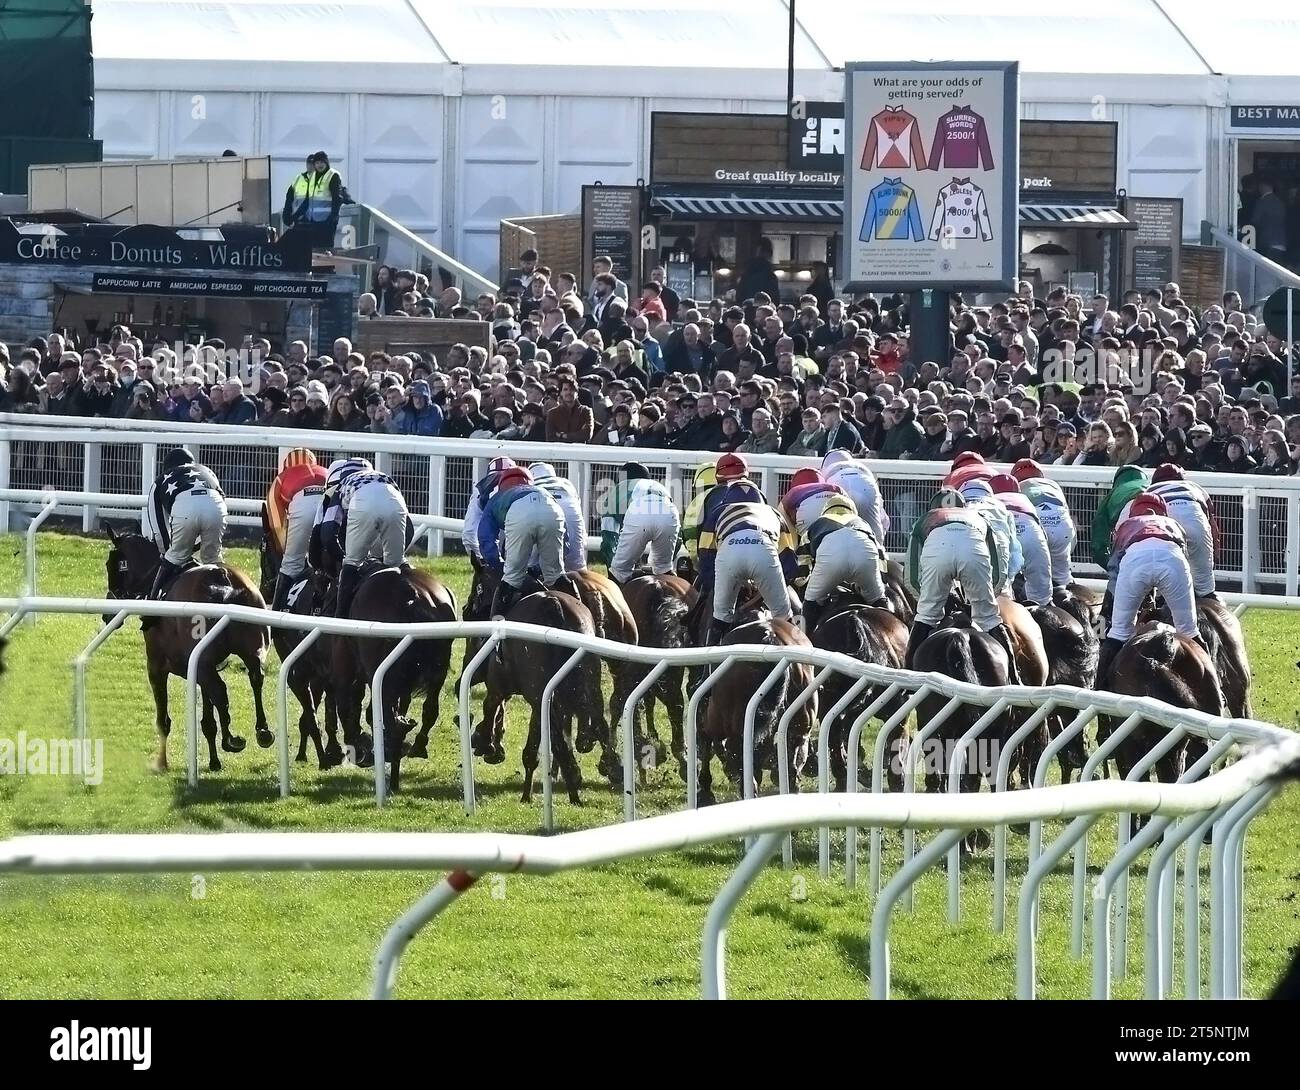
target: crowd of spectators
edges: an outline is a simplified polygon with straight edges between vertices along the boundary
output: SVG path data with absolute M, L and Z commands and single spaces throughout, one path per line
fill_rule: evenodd
M 1036 299 L 1028 283 L 990 305 L 970 305 L 955 296 L 947 358 L 917 360 L 911 351 L 906 297 L 773 299 L 766 291 L 740 301 L 680 299 L 657 268 L 634 296 L 601 257 L 586 284 L 529 254 L 502 293 L 466 300 L 454 286 L 433 296 L 423 275 L 384 267 L 360 302 L 358 322 L 377 314 L 470 318 L 488 323 L 490 349 L 457 343 L 444 352 L 358 353 L 347 338 L 335 341 L 329 354 L 312 357 L 301 340 L 276 351 L 266 339 L 245 338 L 239 358 L 256 360 L 253 372 L 224 378 L 228 347 L 216 340 L 183 349 L 144 344 L 124 325 L 112 328 L 108 341 L 79 349 L 55 333 L 14 350 L 0 344 L 0 411 L 238 424 L 392 434 L 817 456 L 833 448 L 882 459 L 948 460 L 966 449 L 1005 463 L 1028 455 L 1045 464 L 1157 465 L 1168 460 L 1198 470 L 1267 474 L 1295 474 L 1300 456 L 1300 369 L 1289 365 L 1289 351 L 1232 292 L 1202 310 L 1183 301 L 1177 283 L 1114 301 L 1100 294 L 1088 300 L 1059 289 Z

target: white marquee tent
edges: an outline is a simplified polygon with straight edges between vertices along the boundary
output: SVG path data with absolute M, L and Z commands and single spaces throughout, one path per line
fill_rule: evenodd
M 502 217 L 575 210 L 584 182 L 630 183 L 647 176 L 650 114 L 658 109 L 770 113 L 781 110 L 786 91 L 788 9 L 785 0 L 668 0 L 661 8 L 628 0 L 93 0 L 97 131 L 109 159 L 218 154 L 226 148 L 274 157 L 274 193 L 281 193 L 306 153 L 325 148 L 357 198 L 383 210 L 474 268 L 495 275 L 497 223 Z M 813 101 L 842 96 L 841 66 L 849 60 L 1014 59 L 1021 61 L 1023 114 L 1039 118 L 1107 118 L 1120 126 L 1120 185 L 1133 194 L 1183 196 L 1189 231 L 1204 217 L 1224 222 L 1235 183 L 1221 153 L 1228 102 L 1300 102 L 1300 75 L 1292 74 L 1300 40 L 1300 11 L 1271 0 L 1237 0 L 1229 10 L 1202 0 L 1090 0 L 1086 15 L 1052 16 L 1024 0 L 913 0 L 909 2 L 797 0 L 796 93 Z

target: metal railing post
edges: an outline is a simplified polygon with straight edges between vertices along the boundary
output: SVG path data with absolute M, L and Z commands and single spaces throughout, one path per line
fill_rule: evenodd
M 398 919 L 386 932 L 374 958 L 372 998 L 378 1000 L 391 998 L 401 957 L 409 943 L 424 926 L 474 884 L 478 875 L 459 869 L 448 874 Z
M 82 748 L 83 762 L 86 751 L 85 747 L 89 737 L 88 724 L 88 700 L 86 688 L 86 673 L 90 658 L 95 652 L 124 622 L 128 614 L 126 610 L 119 610 L 95 635 L 77 656 L 74 660 L 74 730 L 76 741 Z
M 384 684 L 388 670 L 413 643 L 416 637 L 408 634 L 402 638 L 377 667 L 371 687 L 372 737 L 376 806 L 384 807 L 388 791 L 388 780 L 386 766 L 386 717 L 384 707 Z
M 829 747 L 829 727 L 853 702 L 872 681 L 865 675 L 853 683 L 819 723 L 818 740 L 818 792 L 824 794 L 830 792 Z M 819 875 L 824 878 L 829 876 L 830 828 L 826 826 L 818 829 L 818 841 Z
M 43 494 L 41 511 L 31 520 L 25 535 L 25 596 L 33 598 L 37 596 L 37 563 L 36 534 L 41 525 L 45 522 L 58 504 L 58 497 L 52 493 L 47 492 Z M 27 614 L 27 624 L 36 625 L 37 613 L 33 611 Z
M 697 730 L 698 710 L 703 698 L 730 668 L 736 660 L 728 657 L 712 668 L 707 676 L 701 681 L 688 701 L 686 719 L 684 726 L 686 748 L 687 778 L 687 804 L 689 809 L 696 809 L 698 800 L 698 747 Z
M 763 699 L 787 672 L 791 664 L 783 659 L 775 664 L 766 677 L 747 702 L 743 724 L 742 743 L 743 747 L 742 756 L 742 798 L 747 799 L 753 798 L 755 793 L 754 778 L 754 740 L 757 711 Z M 746 837 L 745 844 L 747 849 L 753 847 L 754 837 Z
M 586 654 L 586 649 L 581 647 L 576 649 L 545 686 L 541 699 L 539 747 L 540 766 L 542 778 L 543 812 L 543 827 L 548 833 L 554 830 L 551 726 L 552 722 L 552 698 L 558 686 L 579 663 Z
M 633 821 L 636 817 L 635 794 L 638 763 L 635 742 L 634 720 L 636 707 L 668 667 L 667 661 L 660 661 L 638 684 L 625 703 L 621 717 L 624 792 L 623 799 L 624 821 Z
M 485 659 L 494 652 L 502 637 L 501 631 L 497 630 L 488 637 L 470 661 L 462 667 L 459 694 L 459 724 L 461 748 L 461 766 L 464 807 L 467 815 L 474 815 L 476 808 L 472 738 L 472 720 L 470 708 L 470 698 L 474 674 Z
M 725 966 L 727 924 L 737 904 L 775 852 L 783 835 L 780 831 L 761 834 L 716 896 L 707 915 L 701 942 L 701 997 L 707 1000 L 721 1000 L 726 998 Z
M 990 725 L 1010 707 L 1010 700 L 1003 696 L 960 737 L 954 749 L 948 767 L 948 793 L 960 794 L 960 768 L 970 744 L 982 734 Z M 960 843 L 950 849 L 947 862 L 948 882 L 948 922 L 954 924 L 960 921 Z
M 793 702 L 789 702 L 779 721 L 776 732 L 776 741 L 779 791 L 783 796 L 791 792 L 788 740 L 788 729 L 797 714 L 836 668 L 832 666 L 823 666 Z M 789 869 L 793 864 L 793 833 L 787 833 L 782 839 L 782 867 Z

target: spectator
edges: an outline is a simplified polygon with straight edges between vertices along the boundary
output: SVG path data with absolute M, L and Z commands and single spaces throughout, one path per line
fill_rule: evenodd
M 759 295 L 765 294 L 772 303 L 780 300 L 780 285 L 775 273 L 775 266 L 773 262 L 773 244 L 767 237 L 761 237 L 755 255 L 750 261 L 736 288 L 737 301 L 756 300 Z
M 749 436 L 737 448 L 737 452 L 749 454 L 773 454 L 780 452 L 780 433 L 773 425 L 770 412 L 766 408 L 758 407 L 753 411 Z
M 246 426 L 257 423 L 259 414 L 259 407 L 256 401 L 244 393 L 242 380 L 236 377 L 227 380 L 223 387 L 223 403 L 212 418 L 211 423 Z M 309 401 L 311 391 L 309 387 Z
M 261 411 L 258 422 L 263 426 L 286 426 L 289 418 L 288 399 L 287 392 L 276 387 L 267 387 L 261 391 Z M 177 403 L 183 402 L 188 407 L 188 401 L 182 396 Z
M 732 410 L 729 410 L 721 416 L 721 439 L 718 445 L 712 449 L 718 452 L 735 452 L 748 438 L 750 433 L 741 426 L 739 414 Z
M 540 404 L 529 403 L 524 405 L 520 412 L 521 419 L 519 440 L 529 442 L 546 442 L 546 412 Z
M 468 438 L 476 431 L 486 430 L 491 424 L 480 410 L 481 397 L 478 390 L 468 389 L 452 404 L 450 415 L 445 418 L 442 425 L 441 435 L 451 438 Z
M 861 438 L 851 422 L 843 419 L 838 401 L 831 399 L 822 408 L 822 425 L 826 432 L 822 448 L 819 453 L 823 455 L 833 449 L 843 449 L 855 454 L 862 452 Z
M 327 430 L 353 432 L 364 432 L 370 423 L 364 410 L 357 408 L 350 391 L 339 391 L 332 400 L 326 425 Z
M 1158 427 L 1151 425 L 1144 425 L 1139 435 L 1140 454 L 1136 463 L 1146 468 L 1155 468 L 1167 461 L 1165 450 L 1164 436 Z
M 952 440 L 948 428 L 948 418 L 942 411 L 933 411 L 922 419 L 923 439 L 912 454 L 916 460 L 931 461 L 950 461 L 952 457 Z
M 878 457 L 886 459 L 907 458 L 913 456 L 913 452 L 919 447 L 923 437 L 922 429 L 915 419 L 915 413 L 911 406 L 905 399 L 897 398 L 886 408 L 885 419 L 886 436 Z
M 1234 435 L 1227 439 L 1225 446 L 1225 456 L 1219 471 L 1230 473 L 1252 473 L 1257 467 L 1257 462 L 1249 453 L 1248 442 L 1244 436 Z
M 431 389 L 429 383 L 423 380 L 417 380 L 411 384 L 406 404 L 392 418 L 392 430 L 395 434 L 436 437 L 442 433 L 444 422 L 443 412 L 431 399 Z
M 161 416 L 158 410 L 158 401 L 156 393 L 151 383 L 147 382 L 138 382 L 133 385 L 131 403 L 125 414 L 125 419 L 134 420 L 160 420 Z
M 1296 459 L 1283 434 L 1278 431 L 1270 430 L 1265 433 L 1261 446 L 1263 453 L 1262 459 L 1253 472 L 1260 475 L 1293 475 L 1296 471 Z
M 295 427 L 314 429 L 323 429 L 327 422 L 329 397 L 324 384 L 317 380 L 306 383 L 305 394 L 306 405 L 304 414 L 297 419 Z M 291 393 L 291 409 L 293 399 Z
M 627 404 L 620 404 L 613 409 L 608 425 L 600 430 L 596 440 L 599 444 L 618 446 L 630 446 L 635 444 L 637 432 L 632 423 L 632 410 Z
M 574 380 L 565 378 L 559 385 L 559 404 L 548 413 L 546 427 L 548 441 L 564 443 L 589 443 L 593 439 L 595 422 L 592 410 L 578 401 L 578 387 Z

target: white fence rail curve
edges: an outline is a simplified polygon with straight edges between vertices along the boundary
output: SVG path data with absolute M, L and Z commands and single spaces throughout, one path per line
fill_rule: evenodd
M 575 482 L 583 502 L 589 534 L 599 533 L 596 504 L 600 491 L 616 479 L 619 466 L 632 459 L 645 463 L 655 476 L 686 497 L 694 467 L 712 456 L 701 451 L 432 438 L 140 421 L 96 420 L 93 427 L 76 418 L 0 414 L 0 488 L 36 494 L 53 489 L 66 495 L 56 513 L 81 519 L 84 530 L 92 530 L 103 515 L 133 510 L 126 498 L 143 499 L 165 451 L 184 443 L 217 471 L 228 494 L 234 525 L 256 524 L 256 506 L 276 473 L 282 453 L 295 446 L 309 447 L 326 459 L 345 454 L 365 454 L 399 483 L 414 517 L 455 518 L 463 515 L 471 490 L 493 455 L 508 454 L 520 461 L 548 461 Z M 1248 593 L 1266 589 L 1300 595 L 1300 478 L 1198 473 L 1190 475 L 1210 493 L 1222 529 L 1215 577 Z M 884 542 L 892 556 L 902 555 L 912 522 L 924 509 L 950 467 L 942 462 L 875 460 L 869 463 L 878 477 L 892 525 Z M 1108 467 L 1050 466 L 1047 473 L 1062 484 L 1080 532 L 1073 558 L 1079 575 L 1101 575 L 1089 552 L 1091 520 L 1116 471 Z M 816 461 L 779 455 L 747 455 L 757 483 L 771 501 L 782 495 L 795 471 Z M 40 499 L 0 498 L 0 532 L 9 526 L 12 511 L 39 509 Z M 443 552 L 448 524 L 430 524 L 430 549 Z
M 482 638 L 485 647 L 467 668 L 461 681 L 459 719 L 462 786 L 467 814 L 475 811 L 475 794 L 469 693 L 476 669 L 497 642 L 504 639 L 530 640 L 651 667 L 707 664 L 717 667 L 711 676 L 715 678 L 736 662 L 767 663 L 772 677 L 781 663 L 806 663 L 816 668 L 818 685 L 835 672 L 862 688 L 907 695 L 907 706 L 914 707 L 926 693 L 948 698 L 947 712 L 965 704 L 985 711 L 961 743 L 966 746 L 1005 707 L 1040 709 L 1050 701 L 1054 709 L 1077 711 L 1069 730 L 1078 733 L 1103 714 L 1124 721 L 1088 763 L 1085 780 L 1112 748 L 1144 722 L 1161 731 L 1150 753 L 1168 745 L 1169 732 L 1196 736 L 1214 743 L 1213 760 L 1227 758 L 1232 749 L 1294 743 L 1295 735 L 1272 724 L 1218 717 L 1144 698 L 1063 687 L 1011 687 L 988 689 L 944 677 L 889 669 L 817 649 L 740 644 L 708 648 L 659 649 L 630 646 L 571 632 L 509 622 L 455 622 L 400 625 L 298 616 L 238 606 L 114 600 L 35 597 L 0 599 L 0 610 L 12 613 L 8 625 L 29 614 L 108 615 L 113 619 L 92 638 L 75 662 L 75 728 L 80 739 L 89 737 L 85 671 L 91 657 L 127 615 L 198 617 L 221 624 L 237 621 L 312 632 L 401 641 L 386 661 L 392 661 L 412 639 Z M 960 860 L 950 853 L 957 841 L 945 836 L 941 852 L 932 844 L 916 853 L 915 827 L 907 824 L 901 874 L 913 874 L 942 855 L 948 855 L 949 902 L 954 920 L 959 913 Z M 635 816 L 636 764 L 630 700 L 621 714 L 625 817 Z M 910 790 L 891 796 L 883 789 L 885 752 L 878 734 L 869 795 L 852 791 L 850 797 L 897 800 L 904 807 L 929 796 Z M 189 783 L 198 784 L 195 669 L 187 677 L 186 753 Z M 283 687 L 288 671 L 282 668 L 277 734 L 281 796 L 288 794 L 288 713 Z M 995 926 L 1000 929 L 1005 891 L 1007 843 L 1001 823 L 995 845 Z M 1161 915 L 1157 950 L 1167 965 L 1173 958 L 1172 901 L 1156 904 Z M 685 725 L 689 769 L 694 772 L 699 708 L 698 693 L 692 696 Z M 872 824 L 870 893 L 877 894 L 880 880 L 880 832 L 888 823 Z M 382 748 L 382 728 L 376 731 L 375 794 L 378 805 L 384 805 L 387 787 Z M 1116 899 L 1117 935 L 1126 935 L 1128 909 L 1125 882 L 1121 880 Z M 830 875 L 829 823 L 818 836 L 820 874 Z M 996 797 L 1009 803 L 1032 792 L 1008 792 L 1005 766 L 996 781 Z M 857 861 L 856 838 L 848 836 L 847 882 L 854 885 Z M 550 785 L 550 735 L 542 732 L 543 785 Z M 953 782 L 943 796 L 958 814 L 972 796 L 960 797 Z M 1034 779 L 1037 788 L 1044 784 L 1051 747 L 1039 760 Z M 1199 842 L 1188 848 L 1186 869 L 1199 870 Z M 745 734 L 745 767 L 753 768 L 752 727 Z M 1030 866 L 1039 860 L 1039 834 L 1030 836 Z M 1075 887 L 1075 918 L 1082 921 L 1084 890 Z M 1225 857 L 1227 867 L 1241 864 L 1240 845 Z M 831 797 L 827 778 L 819 777 L 819 798 Z M 885 888 L 907 893 L 910 908 L 910 883 L 896 888 L 897 877 Z M 687 808 L 694 809 L 693 776 L 687 786 Z M 551 828 L 552 807 L 546 796 L 543 821 Z M 867 720 L 864 714 L 854 725 L 855 742 Z M 1019 730 L 1007 746 L 1023 744 L 1025 732 Z M 913 769 L 917 755 L 908 750 L 905 766 Z M 1114 972 L 1122 976 L 1125 964 L 1117 959 Z M 1041 857 L 1056 862 L 1055 848 Z M 1210 769 L 1207 764 L 1194 770 L 1198 776 Z M 382 690 L 383 676 L 375 677 L 375 686 Z M 1124 948 L 1124 939 L 1118 939 L 1115 953 Z M 998 763 L 1011 760 L 1005 749 Z M 1121 840 L 1117 851 L 1132 850 Z M 1184 950 L 1195 949 L 1189 937 Z M 1078 834 L 1062 850 L 1080 839 Z
M 1278 789 L 1277 776 L 1300 758 L 1300 738 L 1291 737 L 1260 749 L 1221 772 L 1194 783 L 1171 785 L 1113 781 L 955 798 L 945 795 L 790 795 L 748 800 L 550 837 L 489 833 L 326 833 L 34 835 L 0 841 L 0 872 L 31 875 L 219 871 L 451 869 L 387 931 L 374 958 L 373 998 L 390 998 L 401 956 L 420 930 L 486 873 L 548 874 L 746 837 L 757 840 L 710 905 L 701 940 L 701 994 L 706 998 L 726 998 L 725 935 L 734 909 L 788 832 L 827 824 L 939 830 L 939 836 L 895 876 L 874 904 L 870 929 L 869 982 L 872 998 L 890 997 L 890 921 L 899 898 L 968 829 L 996 823 L 1074 819 L 1091 822 L 1104 813 L 1155 815 L 1143 832 L 1182 817 L 1179 828 L 1218 815 L 1211 901 L 1212 998 L 1241 996 L 1240 897 L 1228 897 L 1239 876 L 1240 856 L 1224 845 L 1239 845 L 1247 821 Z M 1033 997 L 1034 928 L 1023 926 L 1017 935 L 1017 975 L 1023 997 Z M 1094 998 L 1109 998 L 1108 951 L 1100 941 L 1094 951 Z M 1148 987 L 1161 971 L 1159 959 L 1147 962 Z M 1106 934 L 1104 905 L 1098 917 L 1098 936 Z

